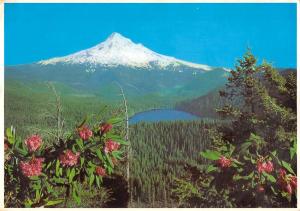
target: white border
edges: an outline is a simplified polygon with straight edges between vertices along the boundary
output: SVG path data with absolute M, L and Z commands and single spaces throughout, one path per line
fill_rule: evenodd
M 114 0 L 85 0 L 33 0 L 0 0 L 0 137 L 4 137 L 4 17 L 4 3 L 297 3 L 297 23 L 299 23 L 300 14 L 299 13 L 299 2 L 296 0 L 229 0 L 186 0 L 188 1 L 180 0 Z M 0 210 L 19 210 L 16 208 L 4 208 L 4 154 L 3 156 L 4 148 L 4 141 L 0 141 L 0 164 L 2 164 L 0 170 Z M 299 48 L 300 46 L 298 37 L 300 31 L 298 26 L 297 29 L 297 125 L 299 124 L 300 114 L 300 110 L 299 106 L 300 100 L 300 88 L 298 85 L 300 80 L 299 67 L 300 67 L 299 62 L 300 61 Z M 300 205 L 299 180 L 298 178 L 298 191 L 297 196 L 298 200 L 297 207 L 299 208 L 269 208 L 269 210 L 300 210 Z M 300 147 L 298 143 L 297 152 L 297 174 L 299 179 L 299 176 L 300 171 L 299 156 L 298 154 Z M 221 210 L 225 209 L 228 210 L 231 208 L 197 208 L 195 209 L 210 210 Z M 100 209 L 98 208 L 72 208 L 77 210 L 96 209 Z M 300 137 L 300 128 L 297 126 L 297 141 Z M 121 208 L 100 208 L 106 210 L 117 210 Z M 146 208 L 125 208 L 131 210 L 140 210 Z M 57 209 L 63 209 L 61 208 L 45 208 L 50 210 Z M 245 208 L 237 208 L 234 210 L 245 210 Z M 187 211 L 189 208 L 183 208 L 181 210 Z M 260 208 L 247 208 L 250 209 L 262 209 Z M 34 210 L 41 210 L 38 208 L 34 208 Z M 65 209 L 73 209 L 71 208 L 62 208 Z M 169 209 L 167 208 L 158 208 L 161 209 Z M 178 209 L 177 207 L 172 209 Z M 155 209 L 153 208 L 147 208 L 150 209 Z

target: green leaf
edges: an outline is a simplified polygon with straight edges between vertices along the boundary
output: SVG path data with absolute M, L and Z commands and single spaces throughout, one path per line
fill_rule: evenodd
M 93 183 L 95 178 L 94 174 L 91 174 L 89 180 L 89 185 L 90 187 Z
M 30 179 L 31 180 L 35 181 L 41 179 L 37 176 L 31 176 Z
M 271 189 L 274 194 L 274 195 L 278 195 L 278 194 L 275 190 L 273 186 L 271 186 Z
M 33 203 L 30 199 L 27 199 L 25 202 L 25 206 L 26 208 L 30 208 Z
M 95 177 L 97 186 L 100 188 L 100 181 L 99 176 L 97 176 Z
M 51 206 L 59 204 L 65 201 L 63 200 L 65 199 L 56 199 L 58 200 L 53 200 L 47 201 L 47 203 L 43 206 Z
M 291 160 L 292 160 L 297 152 L 297 143 L 296 138 L 293 142 L 293 147 L 290 148 L 290 156 Z
M 276 181 L 276 179 L 271 175 L 263 171 L 263 173 L 262 171 L 263 175 L 267 178 L 267 180 L 273 183 L 277 182 Z
M 117 159 L 121 159 L 121 156 L 122 152 L 118 151 L 114 151 L 111 153 L 113 157 Z
M 81 169 L 84 163 L 84 159 L 85 161 L 84 157 L 80 157 L 80 165 Z
M 16 150 L 14 151 L 18 151 L 16 152 L 22 155 L 22 156 L 26 156 L 27 154 L 26 150 L 21 149 L 18 147 L 13 148 Z
M 252 142 L 248 142 L 250 141 L 243 143 L 241 146 L 241 151 L 243 151 L 243 152 L 247 150 L 252 144 Z
M 66 180 L 62 178 L 59 178 L 55 177 L 51 180 L 54 182 L 60 184 L 65 184 Z
M 55 173 L 57 177 L 59 176 L 59 172 L 60 162 L 57 158 L 56 163 L 56 169 Z
M 70 174 L 70 168 L 67 168 L 66 174 L 68 178 Z
M 107 139 L 111 139 L 114 140 L 114 141 L 119 143 L 123 145 L 129 145 L 129 142 L 124 140 L 125 139 L 120 136 L 111 134 L 108 134 L 107 137 Z
M 277 152 L 275 149 L 274 151 L 270 153 L 274 156 L 276 156 Z
M 242 179 L 243 177 L 238 174 L 236 174 L 233 176 L 233 180 L 236 181 Z
M 77 204 L 80 205 L 81 203 L 81 199 L 78 194 L 77 185 L 76 183 L 73 183 L 72 194 L 73 197 Z
M 244 164 L 240 162 L 236 159 L 232 159 L 233 162 L 240 165 L 242 165 Z
M 102 153 L 99 148 L 98 150 L 97 148 L 96 153 L 97 155 L 100 160 L 104 163 L 105 163 L 105 161 L 102 155 Z
M 128 147 L 129 143 L 130 142 L 120 139 L 112 139 L 116 142 L 117 142 L 122 145 L 127 145 Z
M 256 164 L 258 162 L 256 160 L 251 157 L 253 156 L 250 156 L 250 159 L 252 164 Z
M 218 160 L 221 155 L 220 153 L 216 151 L 207 150 L 203 152 L 200 152 L 200 155 L 205 158 L 211 160 Z
M 49 162 L 47 165 L 46 169 L 49 169 L 52 163 L 53 162 Z
M 72 182 L 75 175 L 75 170 L 73 167 L 72 169 L 69 176 L 69 183 L 71 183 Z
M 105 154 L 106 157 L 108 162 L 109 162 L 110 167 L 112 167 L 113 169 L 114 165 L 109 155 L 107 154 Z
M 83 140 L 81 139 L 76 139 L 76 142 L 80 149 L 81 150 L 82 150 L 84 146 L 83 145 Z
M 229 156 L 231 156 L 235 149 L 235 146 L 234 146 L 230 144 L 229 146 L 230 152 L 229 151 Z
M 40 195 L 41 197 L 40 192 L 40 190 L 36 190 L 35 193 L 35 200 L 38 201 L 40 200 Z
M 13 145 L 14 143 L 14 138 L 11 128 L 7 128 L 6 131 L 6 135 L 8 139 L 8 142 Z
M 114 118 L 112 118 L 107 121 L 107 123 L 114 124 L 116 124 L 124 121 L 124 118 L 116 117 Z
M 35 190 L 40 190 L 41 188 L 41 184 L 37 183 L 39 184 L 33 184 L 32 188 Z
M 218 169 L 218 168 L 212 165 L 209 165 L 206 170 L 206 173 L 209 173 Z
M 285 168 L 291 173 L 295 175 L 295 173 L 291 167 L 292 166 L 288 163 L 282 160 L 282 166 Z

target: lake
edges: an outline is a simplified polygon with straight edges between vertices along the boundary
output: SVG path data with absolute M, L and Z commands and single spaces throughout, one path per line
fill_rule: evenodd
M 185 120 L 196 120 L 200 118 L 196 116 L 186 112 L 172 109 L 154 109 L 148 111 L 137 113 L 131 117 L 130 116 L 129 123 L 130 124 L 134 124 L 140 122 L 153 122 L 166 121 Z

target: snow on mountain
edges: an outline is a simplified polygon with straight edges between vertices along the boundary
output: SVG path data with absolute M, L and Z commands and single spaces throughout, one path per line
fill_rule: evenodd
M 118 33 L 113 33 L 103 42 L 91 48 L 77 52 L 73 54 L 62 57 L 56 57 L 51 59 L 39 61 L 38 64 L 45 65 L 60 63 L 75 64 L 87 64 L 91 66 L 91 67 L 99 65 L 110 67 L 113 66 L 124 66 L 144 68 L 148 68 L 154 66 L 152 65 L 158 66 L 161 68 L 165 68 L 171 66 L 175 67 L 181 65 L 189 67 L 208 71 L 213 69 L 212 67 L 205 65 L 188 62 L 171 57 L 159 54 L 145 47 L 141 44 L 137 44 L 133 43 L 130 39 L 124 37 Z

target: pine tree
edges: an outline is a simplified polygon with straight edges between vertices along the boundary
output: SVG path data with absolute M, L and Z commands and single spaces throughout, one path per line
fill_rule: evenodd
M 201 152 L 202 156 L 210 161 L 204 172 L 200 173 L 196 182 L 188 181 L 189 185 L 199 191 L 198 199 L 194 202 L 193 206 L 204 207 L 296 207 L 296 187 L 295 183 L 296 173 L 296 122 L 296 80 L 295 73 L 290 73 L 285 77 L 265 61 L 259 66 L 255 56 L 248 50 L 244 57 L 238 61 L 228 80 L 225 90 L 220 91 L 223 107 L 217 110 L 218 114 L 224 118 L 223 124 L 216 129 L 210 130 L 210 134 L 212 141 L 211 149 Z M 180 193 L 179 198 L 185 197 L 192 194 L 181 190 L 179 182 L 175 192 Z M 193 198 L 185 198 L 187 206 L 192 206 L 190 203 Z

